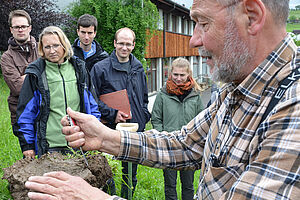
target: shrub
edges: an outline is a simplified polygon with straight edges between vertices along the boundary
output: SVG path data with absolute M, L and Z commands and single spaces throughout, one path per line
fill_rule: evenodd
M 125 0 L 121 1 L 117 0 L 80 0 L 70 5 L 67 12 L 72 16 L 78 19 L 82 15 L 87 13 L 93 15 L 97 18 L 98 22 L 98 27 L 97 34 L 95 40 L 101 43 L 104 49 L 109 53 L 113 51 L 114 47 L 113 41 L 115 32 L 120 28 L 125 27 L 131 28 L 135 32 L 136 36 L 136 44 L 133 53 L 143 64 L 145 67 L 146 63 L 144 58 L 145 48 L 147 43 L 153 34 L 154 30 L 158 28 L 158 24 L 159 16 L 156 6 L 149 0 L 140 1 L 134 0 Z M 77 36 L 75 28 L 72 33 L 68 35 L 70 41 L 74 41 Z M 146 34 L 146 30 L 149 30 L 149 34 Z

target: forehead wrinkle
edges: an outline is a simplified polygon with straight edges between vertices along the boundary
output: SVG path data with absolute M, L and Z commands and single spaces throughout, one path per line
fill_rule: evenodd
M 219 4 L 215 1 L 211 0 L 207 1 L 203 0 L 198 0 L 200 1 L 195 0 L 192 6 L 190 13 L 191 18 L 195 20 L 195 19 L 212 20 L 214 19 L 216 15 L 224 9 L 224 7 Z

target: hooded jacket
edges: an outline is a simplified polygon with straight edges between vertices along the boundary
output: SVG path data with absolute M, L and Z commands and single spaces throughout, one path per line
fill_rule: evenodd
M 151 122 L 153 126 L 153 128 L 159 131 L 165 131 L 169 132 L 179 130 L 202 111 L 204 107 L 202 103 L 200 93 L 194 89 L 184 98 L 182 102 L 178 99 L 179 98 L 175 95 L 168 94 L 166 90 L 166 86 L 165 85 L 157 95 L 153 106 Z
M 148 110 L 148 93 L 146 77 L 143 66 L 139 60 L 132 54 L 130 54 L 129 59 L 130 65 L 131 67 L 129 72 L 121 66 L 117 58 L 115 50 L 114 50 L 111 55 L 107 58 L 95 64 L 91 71 L 92 80 L 95 85 L 96 91 L 98 98 L 101 95 L 121 90 L 126 89 L 128 94 L 131 110 L 132 115 L 132 119 L 126 121 L 129 122 L 138 123 L 139 125 L 138 131 L 143 131 L 146 123 L 150 120 L 151 115 Z M 118 111 L 108 106 L 99 100 L 99 109 L 101 113 L 103 118 L 110 124 L 114 125 L 115 118 Z
M 36 154 L 40 156 L 44 154 L 48 151 L 49 145 L 46 138 L 46 128 L 50 110 L 50 95 L 47 81 L 45 71 L 46 64 L 44 59 L 40 58 L 28 66 L 25 73 L 27 74 L 21 92 L 17 110 L 17 118 L 15 135 L 18 137 L 22 151 L 31 150 L 35 150 Z M 85 68 L 83 60 L 71 58 L 69 60 L 74 67 L 77 80 L 77 85 L 80 101 L 80 112 L 91 114 L 100 119 L 101 114 L 99 112 L 97 103 L 95 99 L 95 91 L 89 75 Z
M 96 45 L 96 50 L 95 54 L 91 56 L 86 59 L 84 59 L 84 56 L 83 51 L 81 47 L 77 45 L 79 40 L 79 38 L 77 38 L 73 44 L 72 47 L 73 47 L 74 55 L 74 56 L 79 58 L 84 61 L 85 61 L 86 64 L 85 65 L 89 72 L 90 72 L 95 63 L 96 63 L 108 57 L 109 55 L 102 47 L 98 42 L 94 40 L 94 41 Z
M 1 58 L 2 75 L 10 90 L 10 94 L 7 100 L 8 101 L 9 109 L 11 113 L 11 124 L 13 125 L 16 121 L 16 113 L 19 95 L 23 82 L 23 78 L 20 78 L 25 74 L 25 70 L 27 66 L 38 58 L 38 54 L 37 45 L 35 38 L 31 36 L 29 41 L 23 45 L 18 45 L 13 37 L 9 38 L 8 43 L 8 51 L 4 52 Z

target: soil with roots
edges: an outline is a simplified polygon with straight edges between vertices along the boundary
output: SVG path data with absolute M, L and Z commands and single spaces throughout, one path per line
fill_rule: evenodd
M 40 176 L 47 172 L 56 171 L 63 171 L 67 173 L 75 176 L 79 176 L 93 186 L 98 188 L 102 188 L 105 184 L 108 179 L 112 177 L 113 174 L 106 158 L 100 154 L 88 155 L 87 158 L 89 167 L 87 167 L 83 157 L 76 156 L 72 156 L 69 158 L 59 153 L 53 153 L 44 155 L 38 159 L 23 159 L 18 161 L 11 166 L 2 170 L 5 172 L 2 178 L 8 180 L 9 184 L 9 189 L 12 196 L 15 200 L 30 200 L 27 196 L 29 190 L 25 188 L 25 183 L 30 176 Z

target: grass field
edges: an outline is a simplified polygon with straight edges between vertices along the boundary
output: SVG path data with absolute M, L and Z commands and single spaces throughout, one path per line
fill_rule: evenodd
M 17 138 L 13 134 L 11 129 L 10 120 L 10 114 L 8 108 L 7 102 L 7 98 L 9 94 L 9 90 L 1 75 L 0 76 L 0 141 L 0 177 L 2 177 L 3 173 L 2 169 L 7 167 L 13 164 L 17 160 L 21 159 L 22 155 Z M 137 178 L 138 182 L 135 193 L 133 199 L 136 200 L 159 200 L 164 199 L 164 186 L 163 175 L 162 170 L 158 169 L 151 168 L 139 165 Z M 6 180 L 0 179 L 0 200 L 5 200 L 12 199 L 9 192 L 7 188 L 8 184 Z M 115 180 L 117 187 L 117 194 L 120 195 L 121 173 L 120 161 L 113 162 L 117 165 L 117 169 L 115 175 Z M 199 176 L 199 170 L 195 173 L 194 185 L 196 190 L 198 184 Z M 181 199 L 180 194 L 181 189 L 179 184 L 177 184 L 177 190 L 179 199 Z M 150 129 L 151 125 L 147 123 L 147 128 Z
M 294 30 L 300 30 L 300 23 L 288 23 L 286 27 L 287 32 L 292 32 Z
M 287 29 L 286 27 L 287 32 L 292 32 L 294 30 L 300 30 L 300 23 L 288 23 L 287 25 Z M 300 19 L 300 10 L 290 10 L 289 17 L 294 17 L 298 19 Z

